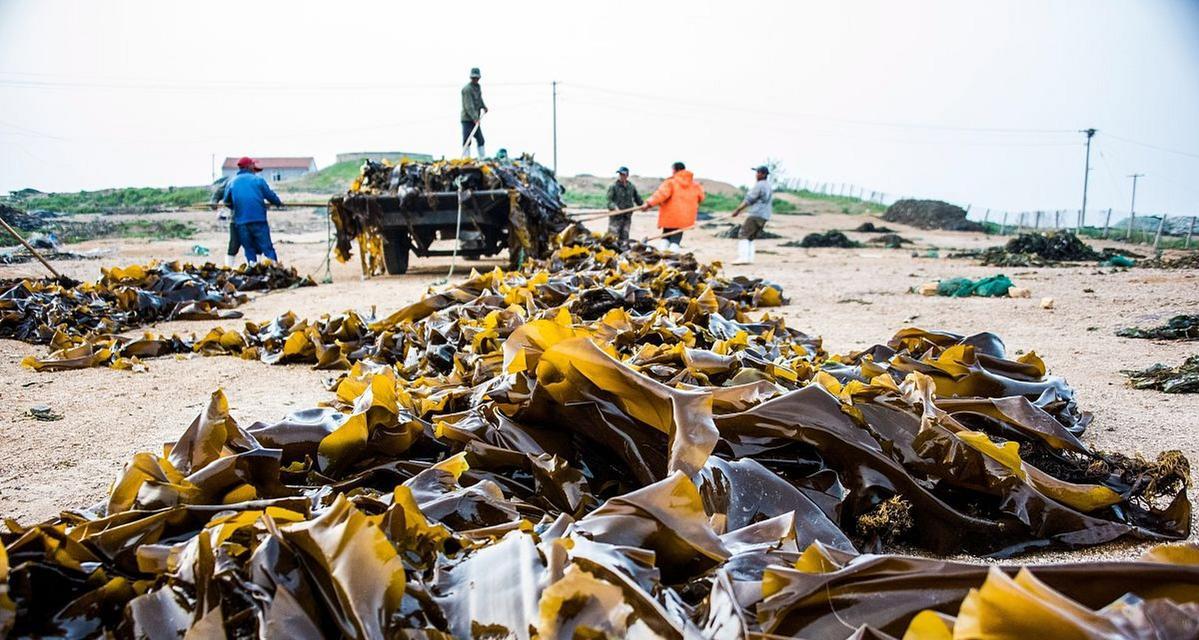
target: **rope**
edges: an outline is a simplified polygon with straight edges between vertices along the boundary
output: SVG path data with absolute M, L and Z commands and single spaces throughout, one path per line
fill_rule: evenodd
M 433 282 L 431 286 L 438 286 L 448 283 L 453 276 L 455 270 L 458 251 L 461 241 L 460 235 L 463 207 L 466 191 L 463 187 L 463 176 L 456 180 L 458 188 L 458 205 L 456 221 L 455 241 L 451 259 L 451 264 L 448 272 L 446 276 L 438 280 Z

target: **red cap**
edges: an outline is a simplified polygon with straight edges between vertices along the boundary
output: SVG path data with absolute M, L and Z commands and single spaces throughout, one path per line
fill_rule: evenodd
M 245 169 L 250 168 L 257 172 L 262 170 L 256 165 L 256 161 L 249 157 L 242 157 L 237 161 L 237 166 L 241 169 Z

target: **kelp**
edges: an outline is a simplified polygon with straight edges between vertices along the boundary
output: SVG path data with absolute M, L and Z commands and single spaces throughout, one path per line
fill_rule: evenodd
M 83 336 L 118 333 L 156 322 L 179 319 L 208 319 L 240 317 L 240 313 L 231 310 L 248 299 L 244 292 L 316 285 L 310 278 L 298 275 L 295 269 L 266 264 L 244 265 L 236 269 L 221 268 L 209 263 L 200 266 L 173 262 L 100 269 L 103 275 L 98 281 L 83 283 L 65 283 L 50 279 L 29 279 L 5 282 L 0 297 L 0 338 L 15 339 L 34 344 L 50 344 L 59 347 Z
M 512 264 L 518 264 L 517 252 L 533 258 L 543 258 L 553 249 L 553 236 L 570 225 L 561 198 L 562 190 L 551 170 L 535 161 L 529 154 L 518 158 L 470 159 L 455 159 L 430 162 L 405 160 L 396 165 L 387 160 L 379 161 L 367 160 L 347 193 L 330 200 L 329 214 L 336 229 L 335 255 L 344 263 L 352 257 L 353 241 L 358 241 L 363 275 L 380 275 L 384 272 L 382 235 L 383 211 L 379 197 L 396 199 L 399 211 L 409 211 L 413 204 L 438 192 L 451 192 L 460 190 L 508 190 L 509 251 L 514 254 Z
M 1120 249 L 1108 248 L 1098 251 L 1081 240 L 1071 230 L 1019 233 L 1002 246 L 992 247 L 979 251 L 966 251 L 953 254 L 949 257 L 979 259 L 982 265 L 1005 267 L 1028 267 L 1057 266 L 1064 263 L 1110 261 L 1114 259 L 1113 266 L 1129 266 L 1122 258 L 1126 256 L 1135 257 L 1133 253 Z
M 1129 379 L 1130 386 L 1139 389 L 1150 389 L 1162 391 L 1166 393 L 1199 393 L 1199 355 L 1191 355 L 1182 364 L 1175 367 L 1158 363 L 1141 370 L 1124 370 L 1120 371 Z
M 1145 328 L 1137 327 L 1128 327 L 1117 330 L 1116 335 L 1129 338 L 1187 341 L 1199 340 L 1199 314 L 1184 314 L 1171 317 L 1167 322 L 1156 327 Z
M 791 241 L 780 245 L 787 247 L 814 248 L 856 248 L 861 246 L 861 244 L 848 238 L 844 233 L 838 230 L 831 230 L 821 233 L 813 233 L 807 234 L 801 241 Z
M 1185 457 L 1170 451 L 1155 463 L 1092 451 L 1079 439 L 1091 420 L 1067 386 L 1033 352 L 1010 361 L 1000 338 L 904 328 L 886 344 L 839 356 L 762 308 L 784 303 L 781 288 L 766 281 L 723 277 L 715 267 L 634 243 L 625 254 L 576 229 L 565 233 L 549 258 L 518 271 L 478 273 L 381 318 L 346 313 L 308 321 L 290 315 L 243 332 L 213 330 L 199 350 L 340 369 L 329 404 L 245 427 L 232 418 L 222 390 L 173 444 L 132 457 L 102 503 L 0 534 L 0 586 L 0 621 L 15 635 L 223 635 L 227 637 L 744 637 L 754 634 L 801 634 L 812 637 L 883 637 L 909 629 L 997 629 L 1037 599 L 1006 600 L 1012 587 L 979 565 L 871 554 L 898 547 L 1005 557 L 1032 550 L 1080 548 L 1122 538 L 1163 541 L 1187 538 L 1191 518 Z M 1080 606 L 1118 629 L 1186 630 L 1199 594 L 1194 546 L 1158 548 L 1151 561 L 1032 568 L 1032 576 L 1065 595 L 1037 612 L 1048 629 L 1072 629 Z M 1021 590 L 1039 588 L 1025 578 L 1011 577 Z

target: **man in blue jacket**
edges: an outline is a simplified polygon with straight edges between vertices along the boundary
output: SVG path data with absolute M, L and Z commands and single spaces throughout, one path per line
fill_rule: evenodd
M 245 253 L 246 260 L 251 264 L 256 263 L 259 254 L 274 262 L 279 262 L 271 240 L 269 226 L 266 213 L 266 202 L 281 206 L 282 202 L 261 176 L 257 175 L 261 170 L 252 158 L 242 157 L 238 162 L 239 172 L 226 184 L 224 201 L 233 211 L 233 224 Z

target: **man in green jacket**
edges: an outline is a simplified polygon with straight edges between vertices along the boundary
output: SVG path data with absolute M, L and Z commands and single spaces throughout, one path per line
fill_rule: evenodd
M 617 172 L 617 180 L 607 189 L 607 207 L 609 211 L 623 210 L 643 205 L 643 201 L 633 184 L 628 180 L 629 172 L 628 168 L 621 166 Z M 628 240 L 631 224 L 632 212 L 609 217 L 608 232 L 613 235 L 622 243 Z
M 462 129 L 463 147 L 463 157 L 469 157 L 469 142 L 472 132 L 477 145 L 477 157 L 481 159 L 485 157 L 483 133 L 480 124 L 482 114 L 489 111 L 483 100 L 479 81 L 481 77 L 480 68 L 472 68 L 470 72 L 470 81 L 461 90 L 462 107 L 460 116 Z

